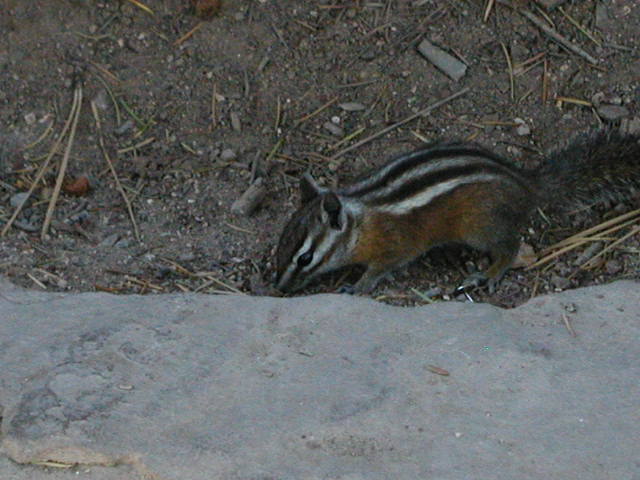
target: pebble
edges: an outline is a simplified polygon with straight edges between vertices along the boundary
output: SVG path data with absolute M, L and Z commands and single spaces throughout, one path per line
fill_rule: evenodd
M 344 136 L 344 130 L 339 126 L 332 122 L 328 121 L 323 124 L 324 128 L 334 135 L 340 137 Z
M 237 132 L 241 132 L 241 124 L 239 114 L 236 112 L 231 112 L 230 115 L 230 119 L 233 130 Z
M 373 48 L 367 48 L 359 57 L 363 60 L 369 61 L 375 59 L 377 55 L 375 49 Z
M 442 295 L 442 289 L 439 287 L 434 287 L 422 292 L 421 292 L 423 296 L 427 298 L 431 298 L 436 297 Z
M 127 238 L 124 238 L 119 240 L 115 243 L 115 247 L 122 248 L 128 248 L 131 244 L 131 240 Z
M 513 121 L 519 125 L 516 128 L 516 133 L 521 136 L 526 136 L 530 134 L 531 133 L 531 129 L 530 128 L 523 119 L 519 118 L 515 118 Z
M 597 2 L 595 8 L 595 24 L 596 28 L 601 29 L 606 28 L 609 22 L 609 18 L 607 10 L 607 6 L 601 2 Z
M 26 121 L 27 125 L 33 125 L 36 121 L 36 117 L 35 113 L 32 112 L 27 114 L 24 117 L 25 123 Z
M 613 259 L 608 261 L 605 264 L 605 268 L 608 274 L 615 274 L 619 273 L 622 269 L 622 265 L 621 264 L 618 260 Z
M 546 10 L 551 10 L 564 3 L 567 0 L 537 0 L 537 4 L 538 3 L 543 6 Z
M 460 80 L 465 75 L 467 67 L 464 63 L 457 59 L 438 47 L 434 45 L 427 40 L 423 40 L 418 47 L 418 51 L 429 61 L 449 77 L 455 81 Z
M 340 108 L 345 111 L 361 111 L 366 109 L 365 105 L 362 104 L 357 102 L 345 102 L 345 103 L 338 104 Z
M 182 262 L 189 262 L 195 260 L 196 256 L 193 252 L 184 252 L 186 253 L 182 253 L 178 256 L 178 260 Z
M 220 156 L 221 160 L 226 161 L 232 161 L 236 159 L 237 158 L 237 154 L 231 149 L 225 149 L 221 152 Z
M 232 213 L 237 215 L 248 216 L 259 207 L 266 196 L 267 190 L 264 184 L 262 177 L 253 182 L 250 186 L 232 205 L 231 208 Z
M 115 233 L 106 237 L 101 241 L 99 245 L 102 247 L 110 247 L 115 245 L 118 241 L 120 237 L 120 235 L 116 233 Z
M 39 230 L 39 228 L 31 223 L 26 221 L 15 220 L 13 224 L 16 227 L 22 230 L 30 233 L 35 232 Z
M 114 130 L 115 135 L 123 135 L 128 131 L 134 128 L 135 125 L 133 120 L 130 119 L 121 124 L 121 125 Z
M 561 290 L 567 289 L 570 285 L 570 281 L 568 278 L 562 277 L 558 275 L 552 275 L 551 280 L 552 284 L 558 289 L 563 289 Z
M 28 192 L 20 192 L 11 196 L 10 201 L 10 205 L 13 207 L 18 208 L 28 197 Z
M 640 117 L 635 117 L 633 118 L 626 118 L 621 121 L 620 128 L 621 133 L 629 135 L 640 135 Z
M 575 261 L 573 265 L 579 266 L 591 259 L 597 252 L 601 250 L 603 246 L 603 242 L 594 242 L 588 247 L 584 251 Z
M 617 105 L 602 105 L 597 108 L 597 113 L 604 119 L 609 121 L 613 121 L 629 116 L 629 111 L 626 107 Z
M 103 111 L 107 110 L 107 109 L 109 105 L 108 98 L 108 94 L 107 90 L 103 88 L 99 90 L 97 94 L 94 96 L 93 101 L 96 105 L 97 108 Z
M 516 129 L 516 133 L 521 136 L 526 136 L 530 134 L 531 132 L 530 127 L 526 124 L 524 123 L 519 125 Z

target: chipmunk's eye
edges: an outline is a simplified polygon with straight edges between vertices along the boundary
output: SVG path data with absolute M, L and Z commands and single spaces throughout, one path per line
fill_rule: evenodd
M 298 266 L 303 267 L 309 265 L 313 257 L 313 253 L 310 249 L 308 251 L 298 257 L 297 264 L 298 262 Z

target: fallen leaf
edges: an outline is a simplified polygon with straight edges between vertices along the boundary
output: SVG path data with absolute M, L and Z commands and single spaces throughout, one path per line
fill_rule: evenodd
M 72 195 L 78 196 L 82 196 L 86 194 L 90 189 L 90 183 L 88 177 L 85 175 L 78 177 L 73 180 L 63 184 L 62 188 L 65 193 Z
M 192 4 L 193 4 L 195 9 L 195 13 L 197 17 L 203 20 L 208 20 L 210 19 L 219 12 L 222 3 L 221 0 L 191 0 Z

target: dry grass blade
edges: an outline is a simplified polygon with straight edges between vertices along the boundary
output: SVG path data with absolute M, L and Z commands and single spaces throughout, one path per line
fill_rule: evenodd
M 91 61 L 88 63 L 105 75 L 112 83 L 116 84 L 120 84 L 121 82 L 119 78 L 114 74 L 105 68 L 99 65 L 94 62 Z
M 43 141 L 51 132 L 53 130 L 53 126 L 56 120 L 52 120 L 48 125 L 43 133 L 33 142 L 25 146 L 23 150 L 28 150 L 33 148 Z
M 580 268 L 589 268 L 595 265 L 595 261 L 606 253 L 611 250 L 624 241 L 633 236 L 640 233 L 640 225 L 637 225 L 629 232 L 621 237 L 617 240 L 612 243 L 599 252 L 589 260 L 584 263 L 580 265 Z
M 577 335 L 571 324 L 567 315 L 563 313 L 562 316 L 563 322 L 564 324 L 571 336 L 576 337 L 577 337 Z
M 495 0 L 488 0 L 483 19 L 484 22 L 486 23 L 489 17 L 495 3 Z
M 559 7 L 558 10 L 585 36 L 599 47 L 601 46 L 601 42 L 589 31 L 584 27 L 576 20 L 564 11 L 563 7 Z
M 147 145 L 155 141 L 155 137 L 150 137 L 134 145 L 133 145 L 116 150 L 118 154 L 122 154 L 127 153 L 131 151 L 138 150 Z
M 547 59 L 545 59 L 544 62 L 542 81 L 541 94 L 541 101 L 543 104 L 547 103 L 549 96 L 549 84 L 550 76 L 548 66 L 549 63 Z
M 154 14 L 153 10 L 144 4 L 137 0 L 128 0 L 129 2 L 143 10 L 152 15 L 154 15 Z
M 634 221 L 635 217 L 640 217 L 640 209 L 636 209 L 599 224 L 595 226 L 573 235 L 545 249 L 542 253 L 550 252 L 556 249 L 573 243 L 577 240 L 585 239 L 587 237 L 595 233 L 604 234 L 613 233 L 609 228 L 624 223 L 622 222 Z
M 211 107 L 211 131 L 215 130 L 218 123 L 217 114 L 217 83 L 213 82 L 212 88 Z
M 31 274 L 30 273 L 26 273 L 27 277 L 31 279 L 34 283 L 44 290 L 48 290 L 47 289 L 46 285 L 36 278 Z
M 509 76 L 510 86 L 510 97 L 512 102 L 515 101 L 515 87 L 514 72 L 512 60 L 508 50 L 506 46 L 503 42 L 500 42 L 505 58 L 507 63 Z
M 228 289 L 225 291 L 216 290 L 215 293 L 222 294 L 228 294 L 233 293 L 241 295 L 246 295 L 242 291 L 214 277 L 207 276 L 209 277 L 204 277 L 206 281 L 195 289 L 194 292 L 199 292 L 215 284 L 222 287 Z
M 118 103 L 112 90 L 108 84 L 100 75 L 96 75 L 96 78 L 102 83 L 111 99 L 115 111 L 116 117 L 116 125 L 119 126 L 121 125 L 121 118 L 120 109 Z
M 188 39 L 200 29 L 204 24 L 204 22 L 199 22 L 198 24 L 185 34 L 177 40 L 174 42 L 174 46 L 177 46 L 181 44 Z
M 51 149 L 45 159 L 39 171 L 31 185 L 28 191 L 25 199 L 16 209 L 0 233 L 0 237 L 4 236 L 11 227 L 24 206 L 43 177 L 48 167 L 51 160 L 57 151 L 71 125 L 77 105 L 77 92 L 75 92 L 73 102 L 69 114 L 59 138 L 55 141 Z
M 586 100 L 581 99 L 572 97 L 558 96 L 555 100 L 559 107 L 561 107 L 563 103 L 568 103 L 576 105 L 588 107 L 592 107 L 593 105 L 592 103 Z
M 333 104 L 338 100 L 338 97 L 334 97 L 334 98 L 323 105 L 314 111 L 302 117 L 295 122 L 295 126 L 297 127 L 304 122 L 312 118 L 320 113 Z
M 96 104 L 92 100 L 91 105 L 92 112 L 96 123 L 100 148 L 112 174 L 117 188 L 121 195 L 125 203 L 133 228 L 136 239 L 140 244 L 141 240 L 139 230 L 135 217 L 131 203 L 118 177 L 104 144 L 104 141 L 102 133 L 100 118 Z
M 74 92 L 75 108 L 74 115 L 67 142 L 52 195 L 49 204 L 45 217 L 41 232 L 41 239 L 44 240 L 52 220 L 55 208 L 60 192 L 68 164 L 70 154 L 74 140 L 82 104 L 82 87 L 78 86 Z
M 613 233 L 634 223 L 640 219 L 640 209 L 637 209 L 578 233 L 559 242 L 549 247 L 540 253 L 544 256 L 526 268 L 528 270 L 535 268 L 548 263 L 561 255 L 590 242 L 597 241 L 602 241 L 606 235 Z M 584 264 L 581 267 L 598 258 L 611 249 L 637 232 L 639 228 L 635 228 L 632 232 L 622 237 L 604 249 Z

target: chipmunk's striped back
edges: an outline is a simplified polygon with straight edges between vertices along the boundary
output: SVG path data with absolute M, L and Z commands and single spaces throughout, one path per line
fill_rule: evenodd
M 394 214 L 402 214 L 427 205 L 437 197 L 448 194 L 464 185 L 480 182 L 495 182 L 510 183 L 529 192 L 533 186 L 532 179 L 527 177 L 493 153 L 475 145 L 452 143 L 435 145 L 398 158 L 352 184 L 338 191 L 343 196 L 357 199 L 370 207 Z

